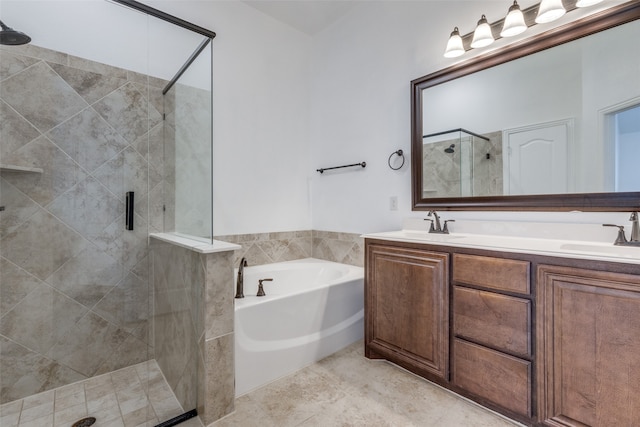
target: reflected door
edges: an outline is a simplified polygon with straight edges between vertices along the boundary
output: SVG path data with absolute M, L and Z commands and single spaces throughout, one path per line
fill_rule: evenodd
M 503 136 L 505 157 L 504 168 L 505 192 L 510 195 L 533 194 L 555 194 L 568 192 L 568 168 L 567 159 L 571 122 L 567 121 L 559 123 L 545 124 L 537 126 L 515 129 L 505 131 Z

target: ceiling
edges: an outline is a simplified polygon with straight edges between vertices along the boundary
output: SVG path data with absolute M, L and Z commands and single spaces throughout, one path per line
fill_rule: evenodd
M 369 0 L 241 0 L 247 5 L 263 13 L 304 33 L 312 36 L 333 24 L 360 4 L 365 3 Z M 488 0 L 467 0 L 467 2 L 475 2 L 483 5 L 491 11 L 498 11 L 492 15 L 499 16 L 502 11 L 506 12 L 506 6 L 511 0 L 492 1 Z M 573 19 L 586 15 L 600 9 L 624 2 L 623 0 L 602 2 L 598 7 L 587 8 L 581 13 L 572 13 Z M 523 9 L 535 4 L 540 0 L 522 0 L 518 2 Z M 466 25 L 472 27 L 475 22 L 475 17 Z M 450 2 L 461 0 L 448 0 Z M 432 0 L 420 0 L 424 1 L 434 1 Z
M 273 18 L 309 35 L 314 35 L 331 25 L 355 7 L 358 2 L 351 0 L 332 1 L 322 0 L 243 0 L 244 3 L 272 17 Z

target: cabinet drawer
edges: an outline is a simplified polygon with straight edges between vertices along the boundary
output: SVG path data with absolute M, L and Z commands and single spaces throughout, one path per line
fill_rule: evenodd
M 453 279 L 455 282 L 480 286 L 492 289 L 526 294 L 530 294 L 530 263 L 525 261 L 470 255 L 454 254 L 453 259 Z
M 478 345 L 455 339 L 453 347 L 452 381 L 456 385 L 482 398 L 486 399 L 515 413 L 531 417 L 531 363 Z
M 454 334 L 463 338 L 526 357 L 531 355 L 530 337 L 531 325 L 531 302 L 524 299 L 502 295 L 496 293 L 471 289 L 455 286 L 453 296 L 453 308 Z

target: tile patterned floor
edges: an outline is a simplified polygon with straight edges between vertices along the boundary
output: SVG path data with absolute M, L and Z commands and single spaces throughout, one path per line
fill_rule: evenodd
M 150 361 L 116 371 L 8 403 L 0 406 L 0 427 L 70 427 L 75 422 L 87 416 L 91 416 L 97 419 L 93 427 L 141 427 L 153 426 L 184 412 L 165 380 L 156 362 Z M 200 427 L 199 423 L 191 426 Z
M 212 427 L 335 427 L 339 426 L 386 427 L 512 427 L 520 425 L 485 409 L 387 362 L 364 359 L 362 340 L 313 365 L 236 399 L 236 412 L 212 424 Z M 0 427 L 67 427 L 88 414 L 97 418 L 96 427 L 150 427 L 184 412 L 166 382 L 154 360 L 0 406 Z M 202 427 L 198 418 L 183 422 L 179 427 Z M 145 390 L 147 374 L 150 386 Z
M 365 427 L 408 427 L 412 426 L 421 427 L 511 427 L 520 425 L 485 409 L 387 362 L 364 359 L 362 340 L 333 355 L 294 374 L 240 397 L 236 401 L 236 412 L 211 425 L 215 427 L 286 427 L 290 426 L 313 427 L 361 426 Z

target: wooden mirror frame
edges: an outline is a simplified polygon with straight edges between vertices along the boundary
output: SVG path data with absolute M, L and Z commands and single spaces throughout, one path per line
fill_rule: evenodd
M 596 193 L 582 193 L 535 195 L 424 198 L 422 194 L 423 170 L 422 146 L 423 142 L 422 122 L 423 118 L 423 90 L 492 67 L 620 25 L 640 19 L 640 2 L 632 1 L 551 30 L 505 47 L 497 51 L 471 59 L 411 81 L 412 183 L 412 210 L 417 211 L 437 209 L 442 210 L 484 210 L 565 211 L 575 210 L 590 211 L 627 211 L 640 209 L 640 192 Z

